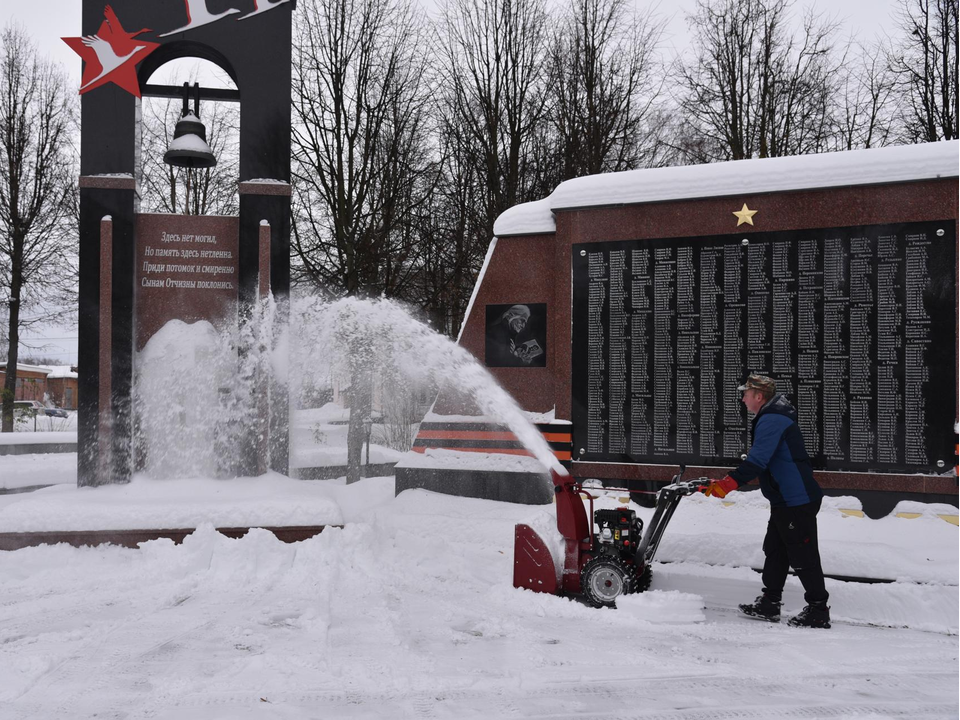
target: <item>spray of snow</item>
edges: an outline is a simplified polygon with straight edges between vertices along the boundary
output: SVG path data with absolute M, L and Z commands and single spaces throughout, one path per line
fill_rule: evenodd
M 172 319 L 153 335 L 135 359 L 134 396 L 135 427 L 135 468 L 156 479 L 235 477 L 241 472 L 240 457 L 260 432 L 260 402 L 269 387 L 280 388 L 286 375 L 287 337 L 285 332 L 274 332 L 277 309 L 272 300 L 265 300 L 252 308 L 242 323 L 217 327 L 206 321 L 190 323 Z
M 227 366 L 220 337 L 213 325 L 205 321 L 189 324 L 173 319 L 150 338 L 138 358 L 137 403 L 144 411 L 139 414 L 140 457 L 148 474 L 154 477 L 212 477 L 217 474 L 216 435 L 217 420 L 220 413 L 218 388 L 228 386 Z
M 137 467 L 153 478 L 234 477 L 243 473 L 240 461 L 257 435 L 265 392 L 284 391 L 287 376 L 296 380 L 291 390 L 293 407 L 316 407 L 306 396 L 320 388 L 337 389 L 347 398 L 359 388 L 377 396 L 380 408 L 395 405 L 426 388 L 463 398 L 486 417 L 507 426 L 543 467 L 566 474 L 541 435 L 512 398 L 468 351 L 415 318 L 403 305 L 384 299 L 365 300 L 350 298 L 331 301 L 310 297 L 294 301 L 289 307 L 290 324 L 276 321 L 281 311 L 273 301 L 263 301 L 235 328 L 216 328 L 205 320 L 191 324 L 176 320 L 169 322 L 151 338 L 136 360 L 135 409 L 137 420 Z M 325 432 L 326 440 L 341 437 L 344 433 Z M 422 413 L 408 421 L 415 424 L 422 420 Z
M 291 377 L 297 378 L 300 390 L 337 379 L 342 386 L 355 382 L 358 377 L 376 379 L 386 377 L 394 378 L 393 386 L 401 391 L 416 387 L 441 387 L 471 400 L 484 415 L 507 426 L 544 467 L 566 474 L 540 433 L 529 421 L 513 399 L 477 361 L 468 351 L 416 319 L 401 304 L 385 299 L 366 300 L 347 298 L 331 302 L 316 298 L 306 298 L 292 303 L 291 318 L 299 345 L 291 355 L 298 362 L 291 369 Z

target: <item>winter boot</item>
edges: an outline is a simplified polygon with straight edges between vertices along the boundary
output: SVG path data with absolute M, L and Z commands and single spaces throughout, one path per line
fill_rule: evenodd
M 816 602 L 808 605 L 796 616 L 788 620 L 788 624 L 795 627 L 805 627 L 829 629 L 831 626 L 829 608 L 825 602 Z
M 739 608 L 742 613 L 750 617 L 771 622 L 780 622 L 780 617 L 781 599 L 765 593 L 757 597 L 753 603 L 747 604 L 740 604 Z

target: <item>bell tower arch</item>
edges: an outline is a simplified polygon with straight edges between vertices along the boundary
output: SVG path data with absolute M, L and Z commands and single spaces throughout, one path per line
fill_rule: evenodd
M 138 0 L 83 0 L 80 37 L 63 38 L 85 61 L 81 86 L 80 262 L 78 485 L 126 482 L 132 474 L 134 422 L 132 398 L 137 339 L 136 253 L 143 240 L 136 208 L 137 103 L 142 96 L 180 97 L 183 89 L 147 83 L 156 68 L 176 58 L 197 57 L 217 64 L 232 78 L 237 90 L 201 88 L 200 99 L 240 102 L 239 167 L 239 215 L 236 219 L 235 285 L 237 311 L 242 318 L 268 286 L 277 307 L 276 323 L 287 323 L 290 273 L 291 34 L 295 0 L 227 0 L 210 9 L 208 0 L 173 0 L 147 3 Z M 269 402 L 269 467 L 286 474 L 288 458 L 287 398 L 282 378 L 277 378 Z M 240 459 L 239 474 L 255 474 L 264 468 L 253 443 L 249 457 Z M 250 428 L 251 437 L 264 436 L 264 428 Z

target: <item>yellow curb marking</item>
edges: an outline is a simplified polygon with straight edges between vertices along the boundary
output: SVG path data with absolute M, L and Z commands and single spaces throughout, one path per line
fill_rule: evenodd
M 865 513 L 861 510 L 854 509 L 838 508 L 839 512 L 846 516 L 863 518 L 866 517 Z M 936 516 L 954 525 L 960 526 L 960 515 L 944 514 L 937 514 Z M 922 517 L 923 513 L 905 512 L 899 512 L 894 515 L 901 518 L 912 519 Z M 724 506 L 731 506 L 736 504 L 734 501 L 721 501 Z

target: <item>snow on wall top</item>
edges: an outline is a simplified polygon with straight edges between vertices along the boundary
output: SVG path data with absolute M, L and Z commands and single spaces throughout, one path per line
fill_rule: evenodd
M 78 378 L 78 373 L 73 371 L 71 366 L 67 365 L 65 366 L 44 366 L 51 371 L 46 378 L 51 379 L 71 378 L 76 379 Z
M 519 204 L 512 207 L 503 212 L 496 220 L 494 226 L 494 235 L 498 237 L 510 235 L 527 235 L 547 232 L 551 233 L 555 232 L 555 224 L 551 209 L 552 195 L 547 198 L 533 202 Z
M 499 216 L 494 226 L 495 236 L 522 235 L 556 232 L 553 210 L 641 203 L 858 185 L 895 183 L 958 176 L 960 140 L 810 155 L 746 160 L 698 165 L 645 169 L 580 177 L 561 183 L 547 199 L 511 207 Z
M 51 371 L 49 367 L 45 366 L 38 366 L 20 363 L 17 363 L 17 371 L 37 372 L 49 375 Z M 0 370 L 5 371 L 7 366 L 7 362 L 0 362 Z

